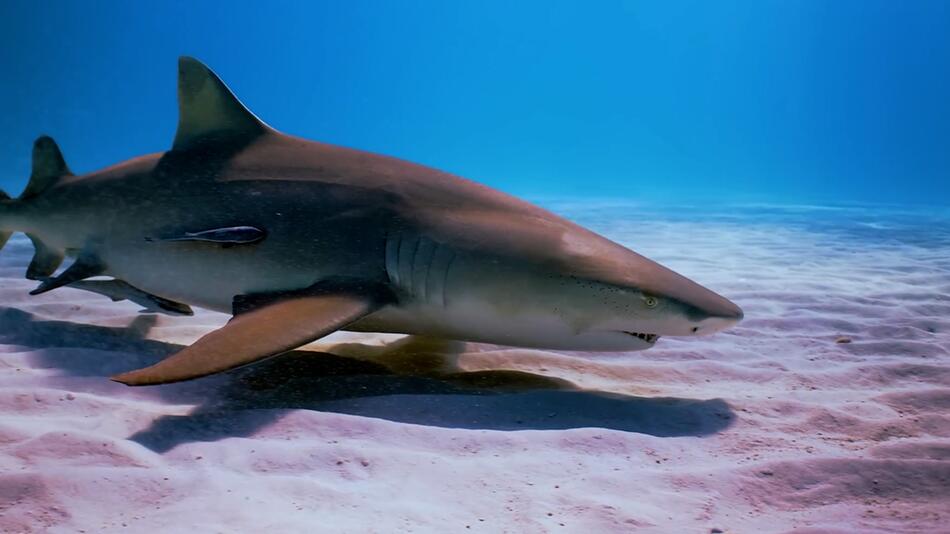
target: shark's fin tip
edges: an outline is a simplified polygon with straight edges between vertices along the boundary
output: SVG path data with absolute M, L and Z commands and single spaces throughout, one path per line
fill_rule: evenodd
M 132 386 L 136 384 L 130 383 L 129 379 L 125 375 L 129 373 L 124 373 L 122 374 L 116 375 L 109 377 L 109 380 L 128 386 Z
M 180 56 L 178 66 L 179 123 L 172 150 L 181 150 L 210 139 L 251 139 L 270 129 L 244 106 L 213 71 L 200 61 L 190 56 Z

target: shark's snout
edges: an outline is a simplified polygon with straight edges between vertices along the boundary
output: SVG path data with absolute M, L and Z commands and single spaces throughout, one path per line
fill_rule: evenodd
M 655 332 L 662 335 L 679 336 L 708 335 L 727 329 L 736 324 L 743 319 L 744 314 L 741 308 L 733 302 L 712 290 L 674 271 L 643 257 L 635 256 L 627 263 L 636 274 L 637 282 L 636 286 L 642 293 L 656 296 L 658 304 L 654 309 Z
M 736 304 L 723 297 L 716 295 L 721 301 L 714 307 L 701 310 L 697 313 L 690 314 L 695 322 L 691 332 L 695 335 L 706 335 L 725 330 L 733 326 L 742 320 L 744 316 L 743 310 Z
M 676 287 L 678 291 L 677 298 L 685 307 L 685 317 L 689 323 L 687 335 L 707 335 L 727 329 L 741 321 L 744 316 L 742 309 L 733 302 L 719 294 L 695 282 L 684 277 L 677 279 Z

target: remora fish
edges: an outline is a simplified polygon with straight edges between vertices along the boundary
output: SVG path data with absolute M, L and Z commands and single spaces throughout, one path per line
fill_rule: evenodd
M 301 139 L 277 132 L 248 111 L 207 67 L 193 58 L 179 59 L 179 122 L 174 144 L 168 152 L 143 156 L 80 177 L 71 173 L 53 139 L 43 136 L 34 143 L 32 175 L 23 194 L 15 200 L 0 192 L 0 247 L 14 230 L 27 233 L 37 249 L 26 276 L 41 281 L 33 295 L 102 275 L 116 279 L 109 287 L 88 286 L 115 299 L 160 303 L 163 309 L 190 314 L 189 304 L 234 314 L 230 323 L 155 365 L 112 377 L 128 385 L 160 384 L 205 376 L 280 354 L 338 330 L 393 332 L 518 346 L 575 350 L 626 351 L 650 348 L 661 335 L 682 336 L 714 333 L 737 323 L 744 314 L 733 302 L 626 248 L 536 206 L 465 179 L 398 159 Z M 51 278 L 67 254 L 76 258 L 64 272 Z

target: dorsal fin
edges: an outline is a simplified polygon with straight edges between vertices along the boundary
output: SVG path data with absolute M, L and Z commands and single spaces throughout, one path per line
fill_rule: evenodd
M 45 135 L 38 138 L 34 143 L 32 155 L 32 172 L 27 186 L 20 198 L 25 199 L 39 195 L 57 182 L 61 178 L 72 174 L 67 165 L 59 148 L 56 143 L 51 137 Z
M 247 109 L 209 68 L 196 59 L 189 57 L 180 57 L 179 62 L 178 92 L 179 106 L 179 120 L 173 150 L 184 149 L 196 143 L 212 139 L 250 139 L 271 129 Z

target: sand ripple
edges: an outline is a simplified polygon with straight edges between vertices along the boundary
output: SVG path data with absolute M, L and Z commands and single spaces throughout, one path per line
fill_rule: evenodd
M 625 354 L 564 353 L 342 332 L 305 350 L 224 375 L 165 387 L 133 389 L 111 383 L 104 376 L 156 361 L 227 319 L 205 311 L 190 319 L 139 315 L 135 306 L 67 289 L 28 298 L 31 283 L 21 279 L 32 250 L 20 235 L 0 255 L 0 532 L 222 531 L 227 532 L 713 532 L 947 532 L 950 492 L 950 212 L 889 208 L 750 205 L 726 209 L 652 208 L 630 203 L 552 202 L 550 206 L 733 298 L 746 310 L 747 321 L 727 333 L 703 339 L 663 339 L 653 351 Z

